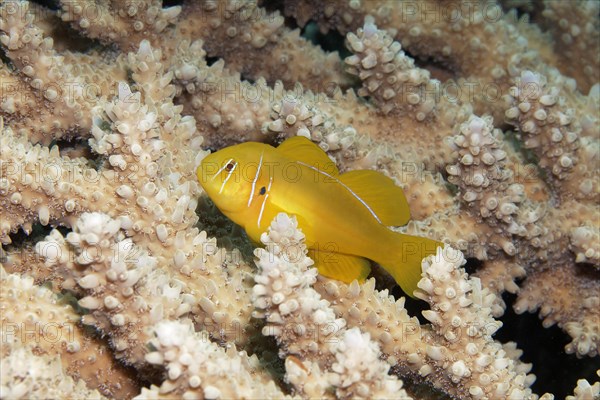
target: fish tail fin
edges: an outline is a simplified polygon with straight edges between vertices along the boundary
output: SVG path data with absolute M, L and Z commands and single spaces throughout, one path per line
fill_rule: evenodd
M 438 246 L 443 247 L 443 243 L 427 238 L 408 235 L 398 233 L 394 233 L 395 241 L 391 257 L 386 261 L 380 263 L 393 277 L 407 295 L 414 298 L 413 292 L 417 289 L 417 285 L 421 278 L 422 266 L 421 268 L 423 258 L 436 254 Z

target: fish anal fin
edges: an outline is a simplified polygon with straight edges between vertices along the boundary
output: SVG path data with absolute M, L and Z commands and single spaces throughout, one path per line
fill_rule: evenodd
M 378 263 L 389 273 L 393 276 L 395 280 L 406 294 L 412 297 L 422 276 L 422 261 L 425 257 L 437 254 L 437 247 L 443 247 L 443 243 L 427 238 L 395 233 L 396 245 L 392 248 L 386 260 L 377 260 Z
M 315 262 L 315 266 L 321 275 L 348 283 L 356 279 L 360 282 L 364 281 L 370 273 L 371 268 L 369 260 L 361 257 L 339 253 L 310 250 L 308 254 Z
M 393 180 L 379 172 L 371 170 L 359 170 L 346 172 L 339 177 L 340 181 L 353 191 L 375 214 L 381 223 L 387 226 L 404 226 L 410 219 L 410 212 L 407 200 L 402 189 L 396 185 Z
M 287 157 L 304 163 L 332 176 L 338 176 L 339 172 L 336 165 L 320 147 L 307 138 L 302 136 L 296 136 L 287 139 L 276 148 L 276 151 Z

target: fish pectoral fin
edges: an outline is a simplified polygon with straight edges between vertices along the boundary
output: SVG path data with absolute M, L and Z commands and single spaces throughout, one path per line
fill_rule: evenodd
M 352 190 L 377 216 L 381 223 L 387 226 L 404 226 L 410 219 L 410 210 L 406 198 L 402 189 L 396 185 L 392 179 L 379 172 L 371 170 L 358 170 L 344 173 L 339 177 L 340 181 Z
M 340 174 L 334 161 L 333 162 L 320 147 L 307 138 L 302 136 L 296 136 L 287 139 L 276 148 L 276 151 L 290 159 L 299 161 L 311 166 L 332 176 L 336 176 Z
M 371 267 L 369 260 L 361 257 L 339 253 L 309 250 L 308 255 L 312 258 L 319 273 L 327 277 L 342 281 L 342 282 L 349 283 L 356 279 L 360 282 L 364 281 L 370 273 Z

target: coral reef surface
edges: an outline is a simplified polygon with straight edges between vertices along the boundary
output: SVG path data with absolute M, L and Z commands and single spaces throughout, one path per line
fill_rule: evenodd
M 600 207 L 600 3 L 593 0 L 562 1 L 378 0 L 182 0 L 66 0 L 40 1 L 2 0 L 0 4 L 0 266 L 0 398 L 255 398 L 351 398 L 580 399 L 600 398 Z M 244 140 L 276 144 L 294 135 L 307 136 L 324 150 L 342 172 L 367 168 L 383 172 L 404 189 L 413 219 L 405 226 L 392 229 L 445 242 L 445 247 L 423 260 L 417 300 L 407 297 L 381 269 L 365 282 L 347 284 L 319 276 L 307 252 L 301 227 L 294 216 L 279 214 L 256 245 L 217 211 L 197 182 L 195 170 L 207 153 Z

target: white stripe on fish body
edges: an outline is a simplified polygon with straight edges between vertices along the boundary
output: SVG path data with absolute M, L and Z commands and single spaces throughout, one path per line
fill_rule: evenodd
M 250 207 L 254 195 L 255 187 L 256 183 L 259 177 L 261 168 L 262 168 L 263 159 L 264 151 L 261 154 L 259 163 L 256 174 L 252 182 L 251 191 L 248 201 L 247 206 Z
M 261 228 L 260 227 L 260 225 L 265 206 L 267 200 L 269 196 L 269 192 L 270 192 L 273 181 L 273 177 L 270 177 L 269 185 L 268 186 L 265 193 L 265 197 L 261 206 L 261 207 L 257 221 L 257 227 Z
M 375 219 L 381 224 L 381 221 L 376 214 L 364 200 L 359 196 L 349 187 L 337 178 L 313 166 L 300 161 L 295 161 L 298 163 L 312 169 L 312 170 L 316 171 L 320 174 L 332 179 L 343 187 L 366 208 Z

